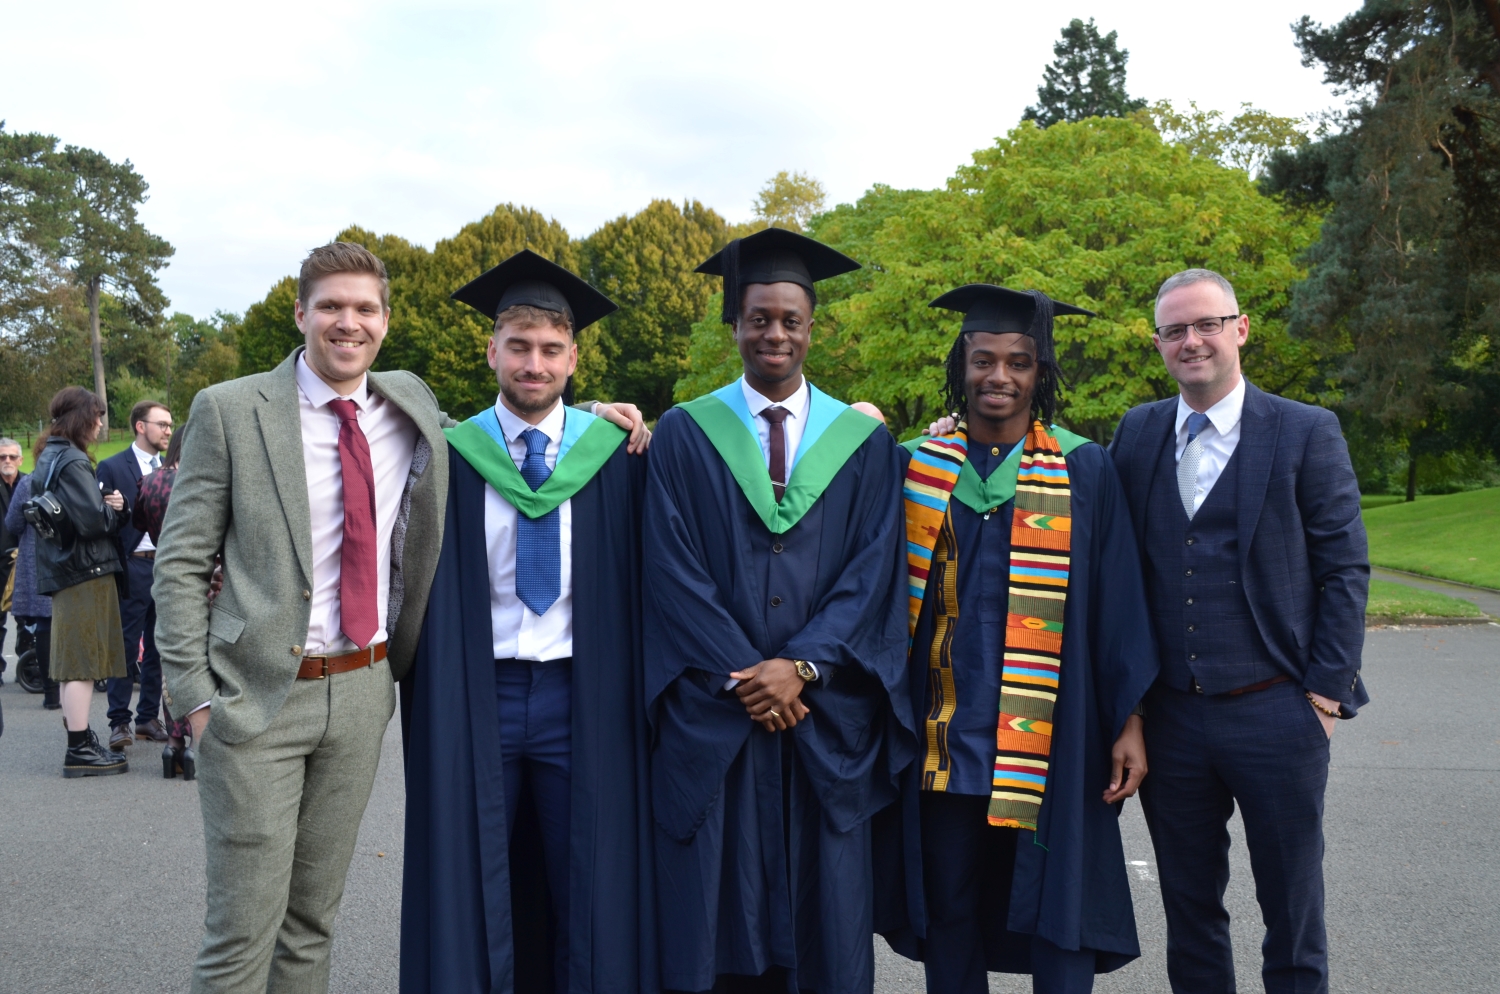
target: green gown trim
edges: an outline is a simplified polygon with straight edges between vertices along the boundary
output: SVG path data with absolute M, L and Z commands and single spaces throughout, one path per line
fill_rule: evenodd
M 497 443 L 483 428 L 472 419 L 445 430 L 447 439 L 465 460 L 509 503 L 529 519 L 540 518 L 573 496 L 587 484 L 618 448 L 627 432 L 603 418 L 595 418 L 560 458 L 552 473 L 537 491 L 533 491 L 521 475 L 510 452 Z

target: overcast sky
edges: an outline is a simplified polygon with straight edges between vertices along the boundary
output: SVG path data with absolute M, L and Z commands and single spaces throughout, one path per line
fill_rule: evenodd
M 429 246 L 505 201 L 529 205 L 559 219 L 576 238 L 656 197 L 700 199 L 732 220 L 746 219 L 760 185 L 780 169 L 804 170 L 826 183 L 832 203 L 852 201 L 873 183 L 931 188 L 1017 122 L 1034 94 L 1061 27 L 1072 17 L 1094 18 L 1130 52 L 1128 85 L 1131 95 L 1233 111 L 1244 101 L 1292 117 L 1338 105 L 1316 70 L 1302 68 L 1288 25 L 1303 14 L 1331 23 L 1357 8 L 1359 0 L 1264 0 L 1249 4 L 1145 2 L 847 2 L 761 0 L 741 5 L 653 0 L 541 3 L 260 2 L 234 5 L 0 0 L 0 117 L 11 131 L 41 131 L 134 163 L 152 186 L 143 220 L 178 249 L 161 281 L 175 308 L 203 317 L 216 309 L 241 311 L 297 266 L 305 252 L 352 222 Z

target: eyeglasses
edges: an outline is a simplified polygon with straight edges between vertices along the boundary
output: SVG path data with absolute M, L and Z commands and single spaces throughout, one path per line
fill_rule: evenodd
M 16 454 L 0 453 L 0 460 L 15 461 L 20 461 L 23 457 L 18 453 Z
M 1203 318 L 1191 324 L 1179 324 L 1160 326 L 1155 329 L 1157 336 L 1164 342 L 1177 342 L 1185 338 L 1188 329 L 1192 328 L 1198 336 L 1204 338 L 1218 335 L 1223 329 L 1225 323 L 1236 319 L 1241 315 L 1235 314 L 1230 316 Z
M 172 422 L 148 421 L 143 421 L 142 423 L 155 426 L 167 431 L 172 431 L 174 426 Z

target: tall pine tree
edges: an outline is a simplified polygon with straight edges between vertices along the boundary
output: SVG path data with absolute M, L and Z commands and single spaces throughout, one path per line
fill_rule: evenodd
M 1060 122 L 1077 122 L 1090 117 L 1123 117 L 1146 106 L 1145 99 L 1130 99 L 1125 86 L 1128 51 L 1117 47 L 1117 31 L 1101 36 L 1092 18 L 1086 22 L 1075 18 L 1061 32 L 1062 37 L 1054 46 L 1055 60 L 1043 70 L 1043 84 L 1037 88 L 1038 103 L 1026 109 L 1022 119 L 1036 121 L 1044 128 Z
M 1500 455 L 1500 160 L 1500 9 L 1490 0 L 1450 3 L 1431 0 L 1368 0 L 1362 8 L 1329 28 L 1304 18 L 1293 27 L 1306 64 L 1323 66 L 1326 81 L 1352 97 L 1339 135 L 1273 159 L 1262 188 L 1301 202 L 1323 202 L 1330 207 L 1319 241 L 1309 253 L 1312 275 L 1296 289 L 1291 312 L 1293 330 L 1345 355 L 1340 373 L 1346 420 L 1355 436 L 1406 448 L 1406 497 L 1415 499 L 1420 458 L 1454 449 L 1476 448 Z

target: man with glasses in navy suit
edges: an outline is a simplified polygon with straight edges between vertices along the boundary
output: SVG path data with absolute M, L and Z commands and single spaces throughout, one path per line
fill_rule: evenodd
M 1227 279 L 1199 268 L 1171 276 L 1157 294 L 1155 344 L 1181 393 L 1176 397 L 1134 408 L 1121 419 L 1110 448 L 1131 508 L 1161 660 L 1160 676 L 1145 701 L 1145 740 L 1152 771 L 1140 791 L 1158 862 L 1168 927 L 1168 969 L 1173 992 L 1233 991 L 1235 983 L 1228 914 L 1222 902 L 1229 875 L 1227 821 L 1239 804 L 1266 931 L 1262 974 L 1266 991 L 1326 992 L 1328 988 L 1324 909 L 1322 821 L 1333 725 L 1369 700 L 1359 677 L 1369 570 L 1357 485 L 1339 423 L 1331 412 L 1264 393 L 1243 377 L 1238 356 L 1251 328 Z

